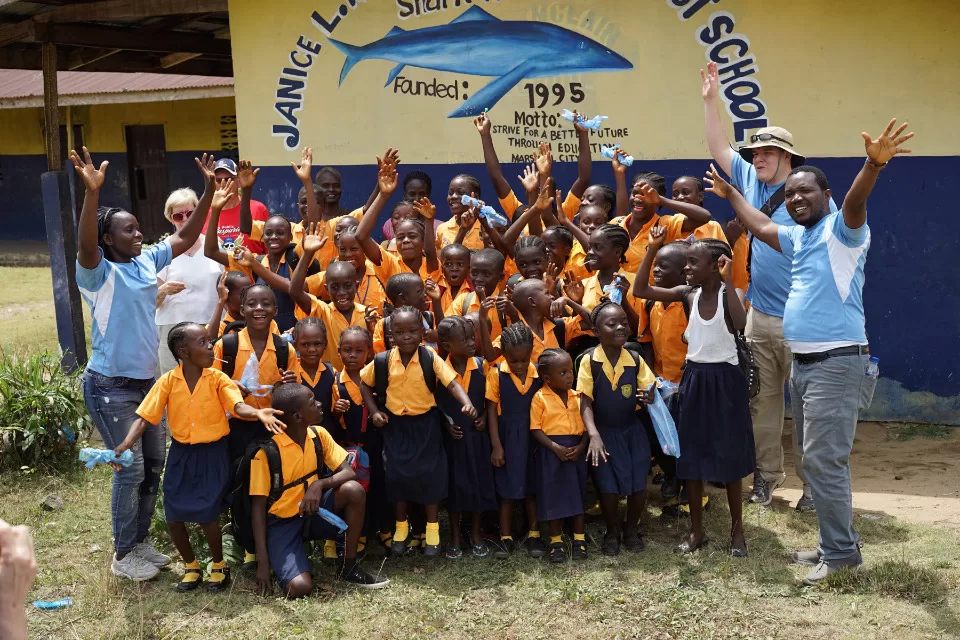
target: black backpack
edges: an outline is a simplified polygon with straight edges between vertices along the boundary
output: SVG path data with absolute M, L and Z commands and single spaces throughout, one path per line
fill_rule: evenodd
M 374 357 L 375 391 L 378 407 L 381 412 L 386 411 L 386 405 L 388 377 L 388 361 L 391 350 L 379 353 Z M 421 344 L 418 348 L 419 362 L 426 385 L 431 394 L 436 392 L 437 381 L 435 372 L 433 368 L 433 352 Z
M 285 261 L 290 271 L 292 277 L 293 272 L 300 261 L 301 257 L 297 255 L 295 248 L 296 248 L 296 244 L 289 244 L 285 251 Z M 309 266 L 307 272 L 307 276 L 311 276 L 323 271 L 323 270 L 318 260 L 314 259 Z
M 246 325 L 241 321 L 236 321 L 227 325 L 220 339 L 223 348 L 222 355 L 223 359 L 222 372 L 232 378 L 235 372 L 239 343 L 238 331 Z M 276 334 L 271 334 L 276 351 L 277 369 L 286 370 L 288 366 L 289 352 L 289 346 L 285 339 Z M 240 325 L 239 329 L 233 325 Z
M 235 472 L 230 497 L 232 529 L 235 540 L 247 551 L 253 551 L 255 547 L 252 524 L 252 500 L 249 494 L 250 486 L 250 470 L 252 461 L 261 449 L 265 453 L 269 469 L 271 485 L 267 500 L 267 512 L 285 491 L 299 484 L 303 484 L 306 490 L 308 477 L 315 475 L 322 478 L 331 472 L 325 468 L 321 468 L 324 458 L 320 439 L 315 427 L 308 427 L 314 434 L 313 443 L 315 448 L 318 464 L 317 470 L 298 478 L 288 484 L 283 484 L 282 465 L 278 447 L 276 441 L 272 439 L 252 442 L 248 447 Z
M 747 341 L 743 331 L 733 329 L 733 323 L 728 304 L 724 301 L 725 322 L 728 329 L 734 337 L 738 359 L 738 364 L 748 383 L 749 398 L 753 398 L 760 392 L 760 378 L 759 367 L 756 363 L 752 350 Z M 690 311 L 689 302 L 685 294 L 681 300 L 685 314 L 689 320 Z

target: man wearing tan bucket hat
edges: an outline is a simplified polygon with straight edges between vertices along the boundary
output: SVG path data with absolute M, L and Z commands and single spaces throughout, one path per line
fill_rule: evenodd
M 771 503 L 773 491 L 784 483 L 782 435 L 784 418 L 784 384 L 790 374 L 793 358 L 783 334 L 783 315 L 791 283 L 791 260 L 762 242 L 750 242 L 750 284 L 746 296 L 751 305 L 748 312 L 746 334 L 760 371 L 760 392 L 750 401 L 756 452 L 756 468 L 750 501 L 766 506 Z M 749 137 L 749 143 L 735 151 L 730 144 L 720 118 L 720 85 L 716 63 L 710 62 L 705 74 L 701 69 L 707 143 L 711 156 L 749 203 L 780 225 L 795 226 L 784 204 L 784 186 L 791 169 L 805 164 L 806 158 L 795 149 L 792 133 L 783 128 L 775 126 L 761 128 Z M 813 510 L 814 506 L 809 484 L 803 474 L 800 458 L 801 448 L 794 438 L 795 468 L 805 487 L 796 508 L 799 512 Z M 831 197 L 829 202 L 831 213 L 837 208 Z

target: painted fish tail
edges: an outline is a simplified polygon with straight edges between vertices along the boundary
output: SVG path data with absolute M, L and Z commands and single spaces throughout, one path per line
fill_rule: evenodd
M 330 39 L 329 38 L 328 41 L 341 51 L 346 57 L 345 61 L 340 74 L 339 85 L 341 85 L 352 68 L 356 63 L 364 59 L 364 54 L 363 47 L 356 46 Z

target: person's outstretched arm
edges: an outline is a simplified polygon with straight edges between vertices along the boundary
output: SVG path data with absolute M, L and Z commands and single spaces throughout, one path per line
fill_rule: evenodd
M 738 218 L 745 227 L 758 239 L 778 251 L 782 251 L 778 232 L 780 225 L 776 224 L 766 215 L 755 208 L 717 172 L 715 167 L 712 163 L 704 181 L 710 186 L 705 190 L 723 198 L 728 199 Z
M 484 161 L 488 173 L 494 185 L 495 190 L 499 199 L 505 198 L 512 190 L 509 184 L 503 175 L 497 154 L 494 147 L 491 133 L 492 123 L 485 112 L 473 120 L 481 138 Z
M 291 162 L 291 166 L 301 183 L 305 191 L 306 199 L 306 208 L 307 210 L 306 217 L 302 222 L 305 229 L 310 223 L 318 223 L 322 221 L 322 216 L 319 204 L 315 195 L 312 174 L 312 163 L 313 159 L 312 148 L 306 147 L 302 150 L 301 163 L 298 167 L 295 162 Z
M 240 160 L 238 164 L 238 169 L 236 178 L 240 193 L 239 223 L 238 224 L 240 232 L 248 236 L 252 234 L 253 225 L 251 205 L 252 197 L 252 192 L 259 174 L 260 168 L 253 169 L 251 161 L 247 160 Z
M 725 287 L 726 304 L 730 314 L 734 328 L 738 331 L 744 331 L 746 324 L 746 311 L 741 293 L 735 286 L 732 279 L 732 270 L 733 260 L 722 254 L 717 263 L 720 274 Z
M 574 127 L 578 135 L 578 176 L 569 191 L 578 199 L 582 198 L 584 192 L 590 184 L 592 169 L 592 159 L 590 151 L 589 132 L 582 124 L 575 123 Z
M 94 165 L 87 147 L 82 147 L 83 158 L 73 149 L 70 153 L 70 158 L 85 187 L 84 199 L 78 224 L 78 249 L 77 260 L 81 267 L 91 270 L 99 265 L 101 257 L 99 246 L 97 212 L 99 201 L 99 192 L 104 183 L 106 170 L 110 161 L 103 161 L 100 165 L 99 169 Z
M 701 68 L 702 88 L 702 96 L 704 103 L 704 110 L 706 137 L 709 151 L 714 160 L 727 175 L 732 175 L 731 169 L 734 155 L 736 151 L 732 148 L 723 127 L 720 115 L 721 101 L 719 95 L 720 84 L 716 62 L 709 62 L 705 73 Z
M 219 217 L 223 208 L 229 200 L 234 179 L 230 178 L 220 181 L 217 190 L 214 194 L 211 205 L 209 222 L 204 240 L 204 256 L 230 269 L 229 253 L 220 247 L 219 240 L 217 233 Z
M 684 223 L 681 230 L 685 233 L 690 233 L 695 229 L 711 221 L 713 216 L 703 207 L 689 203 L 681 202 L 661 196 L 658 192 L 647 184 L 642 184 L 641 189 L 644 200 L 659 207 L 660 205 L 685 216 Z
M 671 288 L 664 288 L 653 286 L 649 284 L 650 273 L 656 254 L 663 245 L 666 235 L 666 227 L 655 226 L 650 229 L 648 239 L 648 245 L 634 281 L 633 296 L 637 298 L 656 300 L 667 302 L 682 301 L 688 294 L 691 287 L 684 285 Z
M 325 236 L 321 237 L 319 232 L 327 227 L 323 224 L 314 223 L 306 227 L 301 243 L 303 254 L 292 275 L 289 283 L 288 294 L 295 303 L 304 313 L 309 315 L 312 310 L 312 300 L 310 294 L 305 291 L 304 285 L 310 265 L 316 252 L 322 248 L 329 239 Z
M 0 518 L 0 638 L 15 640 L 24 640 L 28 637 L 26 613 L 24 602 L 36 576 L 37 566 L 33 541 L 29 528 L 25 525 L 13 526 Z
M 370 207 L 361 220 L 354 234 L 355 238 L 360 245 L 368 259 L 376 265 L 380 265 L 382 261 L 381 251 L 380 247 L 370 236 L 381 210 L 396 188 L 398 183 L 398 176 L 395 166 L 388 156 L 383 160 L 377 158 L 380 169 L 378 173 L 378 186 L 379 192 Z M 425 237 L 425 242 L 429 240 Z
M 875 185 L 879 171 L 896 155 L 912 153 L 910 149 L 904 149 L 901 145 L 914 136 L 913 132 L 905 135 L 901 135 L 908 125 L 906 121 L 891 134 L 896 122 L 896 117 L 890 122 L 880 137 L 874 141 L 866 131 L 861 134 L 864 140 L 867 159 L 854 180 L 843 201 L 842 210 L 846 226 L 851 229 L 859 229 L 866 221 L 866 202 Z
M 203 154 L 202 159 L 194 158 L 204 178 L 204 191 L 195 209 L 194 214 L 190 216 L 180 230 L 173 234 L 168 241 L 170 245 L 173 259 L 190 249 L 197 242 L 209 212 L 214 193 L 217 188 L 215 175 L 213 169 L 215 162 L 213 155 Z
M 616 199 L 616 211 L 611 213 L 611 219 L 614 217 L 623 217 L 627 215 L 629 211 L 629 201 L 630 195 L 627 188 L 626 179 L 626 173 L 627 167 L 620 162 L 618 158 L 618 154 L 620 150 L 619 146 L 615 147 L 613 157 L 611 161 L 615 179 Z

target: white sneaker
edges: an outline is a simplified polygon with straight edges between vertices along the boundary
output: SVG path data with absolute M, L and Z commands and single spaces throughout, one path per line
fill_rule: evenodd
M 160 569 L 131 551 L 121 559 L 118 560 L 115 553 L 111 565 L 111 570 L 114 575 L 120 576 L 135 581 L 142 581 L 149 580 L 159 575 Z
M 144 540 L 135 547 L 131 552 L 151 564 L 159 568 L 165 567 L 171 563 L 171 558 L 168 556 L 159 552 L 148 540 Z

